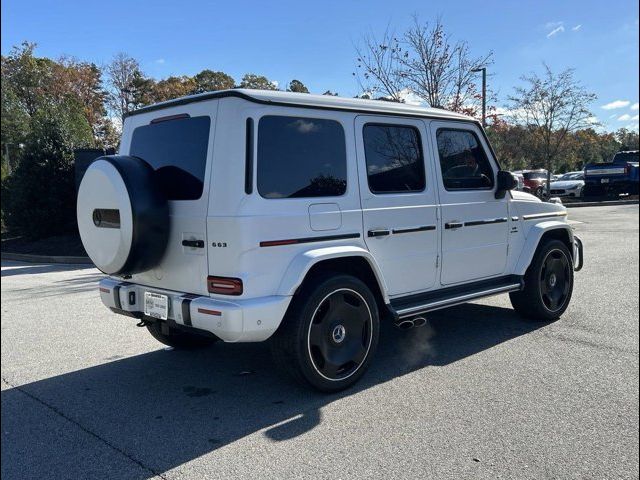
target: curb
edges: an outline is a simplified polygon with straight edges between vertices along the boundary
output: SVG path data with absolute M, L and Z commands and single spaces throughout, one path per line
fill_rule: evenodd
M 79 256 L 55 256 L 37 255 L 2 252 L 0 256 L 2 260 L 8 260 L 35 263 L 48 263 L 93 265 L 89 257 Z
M 639 204 L 639 200 L 619 200 L 615 201 L 593 202 L 568 203 L 563 205 L 567 208 L 594 207 L 592 206 L 607 206 L 624 205 L 628 205 Z

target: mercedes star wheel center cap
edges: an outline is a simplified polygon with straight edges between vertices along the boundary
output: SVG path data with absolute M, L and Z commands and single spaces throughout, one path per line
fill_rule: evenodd
M 346 335 L 346 331 L 344 326 L 340 324 L 336 326 L 335 326 L 332 333 L 332 337 L 334 342 L 337 343 L 341 343 L 344 339 Z

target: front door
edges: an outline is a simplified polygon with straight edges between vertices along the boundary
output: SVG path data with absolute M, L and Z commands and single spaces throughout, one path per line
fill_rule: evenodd
M 365 239 L 367 246 L 379 264 L 391 296 L 417 292 L 431 288 L 437 280 L 437 260 L 439 244 L 436 193 L 437 186 L 432 171 L 432 162 L 425 153 L 430 151 L 426 128 L 422 121 L 402 118 L 367 116 L 358 116 L 355 120 L 355 130 L 360 188 Z
M 497 165 L 479 127 L 470 123 L 432 121 L 430 125 L 434 153 L 437 157 L 436 167 L 440 192 L 442 239 L 442 253 L 441 284 L 447 285 L 499 276 L 505 272 L 508 252 L 508 198 L 495 199 Z

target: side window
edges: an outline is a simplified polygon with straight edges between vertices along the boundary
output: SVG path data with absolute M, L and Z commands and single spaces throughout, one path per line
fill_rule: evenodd
M 424 191 L 426 182 L 423 157 L 419 131 L 415 127 L 384 124 L 365 124 L 363 131 L 363 136 L 369 188 L 372 193 L 399 193 Z
M 494 183 L 494 176 L 492 167 L 480 142 L 475 133 L 467 130 L 449 129 L 438 129 L 437 134 L 437 143 L 444 186 L 446 190 L 492 189 Z
M 258 127 L 257 184 L 260 195 L 265 198 L 290 198 L 340 196 L 346 192 L 347 181 L 346 148 L 344 130 L 339 122 L 332 120 L 298 117 L 276 116 L 265 116 L 260 119 Z

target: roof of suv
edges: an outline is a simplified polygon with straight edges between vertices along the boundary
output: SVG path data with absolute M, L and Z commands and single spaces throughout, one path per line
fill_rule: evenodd
M 301 107 L 369 113 L 461 120 L 477 122 L 475 118 L 442 109 L 429 108 L 388 101 L 370 100 L 322 95 L 276 91 L 245 89 L 231 89 L 186 96 L 144 107 L 129 113 L 129 116 L 175 106 L 211 99 L 227 97 L 238 97 L 255 103 L 296 107 Z

